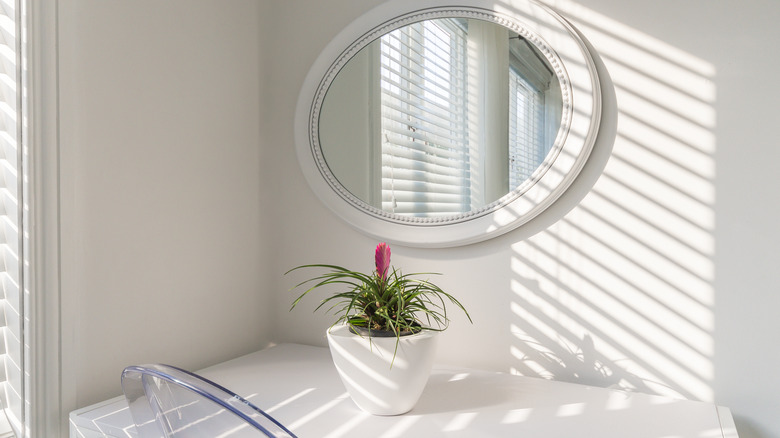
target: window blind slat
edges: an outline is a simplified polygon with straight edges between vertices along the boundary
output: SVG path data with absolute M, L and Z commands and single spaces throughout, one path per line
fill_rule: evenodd
M 447 96 L 434 90 L 430 90 L 408 81 L 404 83 L 390 79 L 384 79 L 385 85 L 394 87 L 392 91 L 388 89 L 384 90 L 383 95 L 390 101 L 397 100 L 399 104 L 403 103 L 408 105 L 408 110 L 412 111 L 416 110 L 420 112 L 425 111 L 440 117 L 452 116 L 453 110 L 453 106 L 458 106 L 462 104 L 462 99 L 452 98 L 445 100 Z
M 429 192 L 445 194 L 455 194 L 463 196 L 469 192 L 460 187 L 454 186 L 447 181 L 443 181 L 435 183 L 422 183 L 414 179 L 410 179 L 406 180 L 402 179 L 397 179 L 393 181 L 394 193 L 398 199 L 398 193 L 403 192 Z M 385 199 L 390 199 L 389 197 Z
M 385 90 L 401 96 L 405 93 L 409 93 L 409 99 L 417 99 L 423 97 L 427 97 L 431 100 L 438 100 L 442 106 L 447 107 L 453 102 L 460 102 L 464 96 L 452 95 L 450 86 L 444 86 L 449 83 L 463 82 L 463 77 L 434 77 L 431 69 L 412 68 L 391 63 L 387 65 L 383 72 L 383 77 Z
M 447 160 L 448 165 L 452 165 L 452 161 L 464 161 L 463 151 L 453 150 L 452 148 L 440 147 L 435 146 L 442 143 L 437 142 L 435 138 L 427 138 L 423 135 L 410 135 L 398 134 L 394 132 L 388 132 L 386 138 L 388 142 L 385 147 L 385 153 L 389 155 L 405 157 L 422 161 L 433 161 L 437 159 Z
M 412 134 L 417 134 L 418 138 L 422 138 L 423 134 L 429 134 L 447 138 L 451 142 L 455 144 L 465 143 L 464 133 L 461 132 L 462 128 L 454 124 L 449 120 L 442 120 L 441 118 L 429 117 L 426 112 L 410 111 L 405 111 L 403 107 L 390 103 L 384 107 L 385 120 L 389 124 L 385 127 L 395 132 L 403 133 L 408 131 Z M 396 125 L 390 123 L 394 121 Z
M 426 163 L 404 163 L 409 166 L 406 168 L 391 168 L 388 166 L 382 167 L 382 176 L 389 181 L 382 181 L 382 187 L 391 187 L 393 183 L 389 180 L 416 181 L 432 186 L 427 190 L 432 190 L 438 184 L 449 184 L 459 190 L 466 188 L 458 183 L 464 176 L 450 169 L 451 174 L 444 173 L 443 169 L 436 169 L 428 170 L 434 166 Z

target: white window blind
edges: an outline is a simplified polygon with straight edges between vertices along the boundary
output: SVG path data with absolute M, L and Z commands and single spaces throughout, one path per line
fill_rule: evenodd
M 0 415 L 0 437 L 12 436 L 7 426 L 12 426 L 16 436 L 21 436 L 24 405 L 24 374 L 22 325 L 24 321 L 22 275 L 20 257 L 22 250 L 21 216 L 22 212 L 20 191 L 22 185 L 19 178 L 21 166 L 19 147 L 21 132 L 21 63 L 19 29 L 19 5 L 13 0 L 0 0 L 0 283 L 2 287 L 2 316 L 0 320 L 2 364 L 0 368 L 0 399 L 6 408 L 5 415 Z M 7 419 L 10 424 L 4 424 Z
M 536 89 L 514 68 L 510 68 L 509 105 L 509 145 L 510 187 L 515 188 L 528 179 L 544 159 L 548 151 L 544 125 L 545 113 L 543 93 Z
M 455 20 L 445 19 L 420 22 L 394 31 L 382 37 L 380 63 L 382 150 L 382 209 L 403 215 L 418 216 L 450 215 L 470 210 L 466 104 L 466 30 Z

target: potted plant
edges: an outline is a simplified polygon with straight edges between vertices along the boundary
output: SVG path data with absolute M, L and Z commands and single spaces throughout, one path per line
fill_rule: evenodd
M 421 276 L 434 273 L 405 274 L 390 266 L 390 247 L 385 243 L 380 243 L 375 250 L 375 271 L 369 274 L 358 272 L 334 265 L 316 264 L 299 266 L 287 272 L 310 268 L 325 269 L 326 272 L 297 284 L 293 289 L 308 286 L 293 302 L 291 310 L 306 296 L 314 290 L 326 286 L 334 287 L 334 292 L 323 300 L 315 310 L 325 307 L 338 318 L 326 333 L 334 363 L 349 394 L 359 407 L 373 414 L 382 415 L 397 415 L 409 411 L 417 401 L 427 381 L 432 364 L 439 333 L 448 327 L 447 302 L 459 307 L 471 319 L 463 305 L 451 295 Z

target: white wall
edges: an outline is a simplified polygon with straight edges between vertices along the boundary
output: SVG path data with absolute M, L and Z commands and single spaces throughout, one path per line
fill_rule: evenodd
M 367 203 L 381 209 L 381 196 L 372 196 L 375 184 L 371 184 L 370 169 L 379 168 L 381 164 L 372 162 L 380 160 L 377 152 L 372 153 L 372 149 L 380 149 L 375 146 L 375 139 L 381 136 L 376 132 L 372 122 L 374 112 L 370 110 L 374 104 L 371 99 L 378 100 L 374 86 L 370 68 L 376 55 L 368 47 L 353 56 L 352 61 L 343 67 L 329 88 L 322 105 L 319 129 L 319 140 L 322 146 L 323 156 L 331 172 L 339 178 L 339 182 L 352 194 Z
M 267 302 L 267 248 L 265 231 L 270 229 L 261 163 L 264 154 L 261 118 L 260 5 L 254 1 L 231 2 L 230 9 L 208 0 L 135 1 L 109 0 L 67 0 L 59 2 L 60 128 L 62 211 L 62 325 L 64 410 L 71 410 L 121 393 L 119 379 L 122 368 L 133 363 L 166 362 L 196 369 L 260 348 L 268 343 L 271 314 Z
M 491 241 L 456 249 L 432 250 L 393 247 L 393 264 L 407 271 L 437 271 L 444 274 L 439 283 L 462 300 L 473 314 L 473 327 L 458 315 L 443 339 L 440 361 L 605 386 L 614 386 L 712 401 L 733 408 L 741 438 L 780 436 L 780 382 L 774 370 L 780 358 L 777 346 L 780 271 L 774 267 L 780 236 L 775 218 L 778 213 L 778 150 L 773 132 L 780 65 L 772 47 L 780 38 L 777 22 L 780 6 L 772 1 L 723 2 L 697 1 L 627 2 L 616 0 L 549 1 L 572 19 L 601 55 L 615 85 L 616 138 L 612 151 L 601 144 L 578 186 L 548 213 L 521 229 Z M 293 146 L 292 121 L 297 95 L 306 72 L 322 48 L 341 28 L 380 1 L 336 0 L 325 2 L 290 0 L 267 5 L 275 20 L 264 30 L 273 62 L 264 72 L 272 85 L 267 102 L 273 108 L 266 137 L 276 177 L 286 189 L 274 191 L 277 228 L 272 245 L 278 251 L 272 271 L 278 273 L 302 263 L 330 262 L 370 271 L 374 241 L 345 226 L 317 201 L 299 173 Z M 331 318 L 309 313 L 316 303 L 285 316 L 293 295 L 285 291 L 296 279 L 273 277 L 277 311 L 284 322 L 275 339 L 324 345 L 323 333 Z
M 773 133 L 780 66 L 772 45 L 780 39 L 780 7 L 773 1 L 712 2 L 705 0 L 674 1 L 562 0 L 554 3 L 578 25 L 602 56 L 615 84 L 615 102 L 607 113 L 618 131 L 613 149 L 600 145 L 577 186 L 547 213 L 521 229 L 491 241 L 456 249 L 427 250 L 393 246 L 393 265 L 407 271 L 443 272 L 439 284 L 460 298 L 475 318 L 473 327 L 458 315 L 444 337 L 439 359 L 451 363 L 710 400 L 733 408 L 741 438 L 780 436 L 780 380 L 776 376 L 780 271 L 774 267 L 780 235 L 774 219 L 780 211 L 776 165 L 780 156 Z M 62 321 L 65 409 L 73 409 L 119 394 L 119 372 L 127 364 L 162 360 L 194 369 L 261 347 L 271 340 L 324 344 L 323 333 L 331 318 L 301 308 L 288 315 L 293 278 L 283 278 L 283 271 L 305 262 L 331 262 L 370 271 L 375 241 L 347 227 L 320 204 L 302 178 L 294 152 L 292 122 L 298 92 L 306 72 L 324 45 L 345 25 L 381 0 L 305 0 L 220 2 L 216 0 L 64 0 L 59 2 L 60 126 L 62 186 Z

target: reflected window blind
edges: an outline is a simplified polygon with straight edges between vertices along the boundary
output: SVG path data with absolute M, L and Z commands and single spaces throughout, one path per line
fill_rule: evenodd
M 382 140 L 382 205 L 384 210 L 403 215 L 424 217 L 470 211 L 470 206 L 466 106 L 466 31 L 455 19 L 421 21 L 394 31 L 382 37 L 380 69 Z
M 20 41 L 18 37 L 18 5 L 12 0 L 0 0 L 0 258 L 0 282 L 2 286 L 2 318 L 0 322 L 2 334 L 0 349 L 2 360 L 0 375 L 1 398 L 12 427 L 19 437 L 23 415 L 23 375 L 22 304 L 20 262 L 20 188 L 19 180 L 20 160 L 19 149 L 21 118 L 19 114 L 21 87 L 19 83 Z M 0 415 L 0 438 L 7 432 L 6 415 Z
M 543 93 L 537 90 L 514 69 L 510 67 L 509 108 L 509 168 L 510 187 L 516 188 L 532 175 L 538 166 L 544 159 L 546 154 L 544 136 L 544 98 Z

